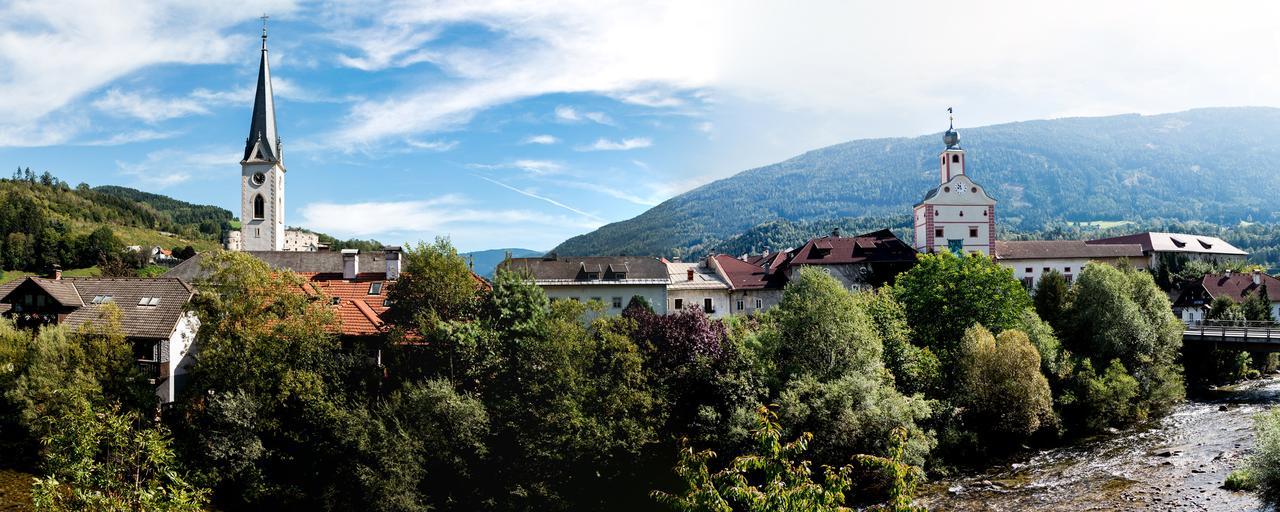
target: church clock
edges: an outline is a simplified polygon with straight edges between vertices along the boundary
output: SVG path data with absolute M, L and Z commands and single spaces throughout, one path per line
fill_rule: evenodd
M 253 175 L 251 179 L 253 184 L 259 186 L 266 182 L 266 177 L 264 173 L 258 172 Z

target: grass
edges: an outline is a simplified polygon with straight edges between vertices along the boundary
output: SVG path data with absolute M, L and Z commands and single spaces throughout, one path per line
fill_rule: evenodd
M 97 266 L 87 268 L 67 270 L 63 272 L 64 277 L 93 277 L 101 275 L 101 271 Z M 25 277 L 41 275 L 37 273 L 22 271 L 12 271 L 6 270 L 0 277 L 0 284 Z
M 1239 469 L 1231 472 L 1226 478 L 1222 486 L 1225 490 L 1242 491 L 1251 491 L 1257 488 L 1256 483 L 1248 471 L 1244 469 Z
M 0 469 L 0 511 L 11 512 L 24 512 L 33 510 L 31 498 L 32 479 L 37 475 L 9 469 Z

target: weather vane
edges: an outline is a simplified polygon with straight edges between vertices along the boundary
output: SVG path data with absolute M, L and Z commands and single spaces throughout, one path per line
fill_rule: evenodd
M 260 18 L 262 21 L 263 26 L 262 31 L 262 38 L 264 41 L 264 45 L 267 38 L 267 23 L 269 16 L 264 13 Z
M 949 118 L 949 123 L 952 127 L 954 123 L 953 109 L 952 107 L 948 107 L 947 112 L 948 110 Z

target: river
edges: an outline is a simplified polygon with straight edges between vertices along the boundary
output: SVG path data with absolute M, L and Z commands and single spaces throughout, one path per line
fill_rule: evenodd
M 1097 510 L 1208 511 L 1212 512 L 1271 511 L 1250 493 L 1222 489 L 1223 480 L 1234 469 L 1241 467 L 1253 445 L 1252 424 L 1254 414 L 1280 404 L 1280 375 L 1210 392 L 1208 396 L 1187 400 L 1167 416 L 1142 427 L 1031 454 L 978 473 L 931 483 L 924 488 L 917 503 L 937 511 L 1020 511 L 1027 510 L 1070 511 Z

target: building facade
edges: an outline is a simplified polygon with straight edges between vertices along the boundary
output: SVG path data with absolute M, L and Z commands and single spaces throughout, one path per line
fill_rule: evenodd
M 1248 253 L 1217 237 L 1180 233 L 1148 232 L 1124 236 L 1093 240 L 1089 244 L 1136 244 L 1141 246 L 1148 261 L 1148 267 L 1154 270 L 1163 265 L 1171 265 L 1178 266 L 1182 263 L 1193 260 L 1205 261 L 1217 265 L 1243 262 L 1248 258 Z
M 513 271 L 527 273 L 552 301 L 569 300 L 583 302 L 598 301 L 604 304 L 606 314 L 620 314 L 634 296 L 643 297 L 657 314 L 667 313 L 667 288 L 670 281 L 667 266 L 659 259 L 648 257 L 560 257 L 551 252 L 542 257 L 526 258 L 512 258 L 502 263 L 502 267 Z
M 995 200 L 989 196 L 986 189 L 975 182 L 966 173 L 966 156 L 959 144 L 959 136 L 952 125 L 944 134 L 945 149 L 939 155 L 939 185 L 928 192 L 923 200 L 913 207 L 914 249 L 921 253 L 951 252 L 960 255 L 976 252 L 988 255 L 994 254 L 995 238 Z
M 1280 280 L 1259 270 L 1247 273 L 1226 272 L 1217 274 L 1207 274 L 1198 281 L 1190 284 L 1182 289 L 1173 303 L 1174 313 L 1185 322 L 1192 323 L 1203 321 L 1214 299 L 1225 296 L 1238 303 L 1255 294 L 1265 297 L 1270 306 L 1272 320 L 1280 318 Z
M 805 267 L 818 268 L 832 276 L 849 289 L 869 289 L 893 283 L 898 275 L 914 266 L 917 259 L 917 252 L 887 229 L 850 237 L 841 237 L 838 230 L 828 236 L 809 240 L 804 246 L 791 252 L 790 257 L 783 263 L 788 278 L 794 278 L 796 272 Z
M 121 331 L 132 348 L 138 364 L 154 386 L 159 403 L 171 403 L 185 384 L 189 367 L 193 364 L 197 350 L 194 344 L 200 321 L 185 308 L 195 293 L 183 280 L 168 278 L 63 278 L 58 270 L 50 277 L 25 277 L 0 286 L 0 313 L 11 319 L 21 328 L 37 329 L 49 325 L 60 325 L 72 330 L 101 328 L 107 324 L 107 305 L 114 305 L 118 311 Z
M 1012 270 L 1015 278 L 1019 279 L 1028 290 L 1033 289 L 1043 275 L 1053 271 L 1061 273 L 1069 284 L 1089 262 L 1098 262 L 1147 270 L 1148 263 L 1141 246 L 1136 244 L 1094 244 L 1078 240 L 1037 240 L 1033 241 L 996 241 L 994 259 L 1001 265 Z
M 667 289 L 667 310 L 675 312 L 697 307 L 712 318 L 720 318 L 731 314 L 732 292 L 727 281 L 717 273 L 713 265 L 709 264 L 710 259 L 699 262 L 664 262 L 668 268 L 669 282 Z

